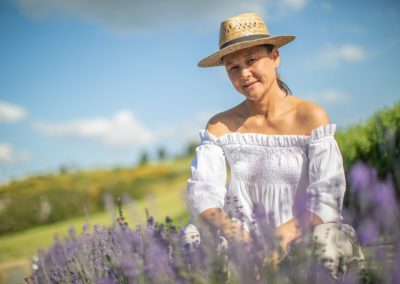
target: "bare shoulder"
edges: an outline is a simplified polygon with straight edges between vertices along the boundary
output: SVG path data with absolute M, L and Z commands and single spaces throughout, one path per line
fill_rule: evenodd
M 323 107 L 313 102 L 306 100 L 300 99 L 297 108 L 297 118 L 300 123 L 306 127 L 307 132 L 311 133 L 311 130 L 323 125 L 329 124 L 330 122 L 329 116 Z
M 229 128 L 233 125 L 234 121 L 234 116 L 233 109 L 229 109 L 231 110 L 224 111 L 217 114 L 210 118 L 208 122 L 206 127 L 207 131 L 214 135 L 218 137 L 228 132 L 230 132 Z

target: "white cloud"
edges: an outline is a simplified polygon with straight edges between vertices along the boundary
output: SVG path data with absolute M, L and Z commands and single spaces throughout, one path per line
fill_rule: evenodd
M 16 152 L 10 144 L 0 142 L 0 164 L 12 164 L 25 161 L 28 159 L 28 155 L 26 153 L 22 152 Z
M 17 0 L 17 5 L 28 15 L 35 17 L 43 17 L 65 13 L 86 20 L 93 21 L 119 33 L 146 32 L 155 28 L 181 27 L 185 28 L 195 23 L 201 22 L 203 28 L 207 29 L 207 23 L 214 30 L 216 25 L 225 18 L 243 12 L 257 12 L 261 13 L 266 10 L 270 15 L 274 15 L 278 10 L 281 11 L 301 10 L 306 4 L 307 0 L 287 0 L 283 1 L 273 0 L 258 0 L 238 1 L 224 0 L 214 1 L 210 0 L 196 1 L 174 0 L 167 1 L 157 0 L 117 0 L 113 1 L 105 0 L 56 0 L 52 1 L 48 0 Z
M 339 104 L 347 103 L 349 100 L 349 96 L 346 94 L 340 91 L 332 89 L 328 89 L 323 91 L 312 93 L 307 94 L 301 97 L 308 99 L 314 102 L 319 103 L 326 105 Z
M 0 102 L 0 122 L 7 122 L 9 123 L 16 122 L 26 117 L 27 113 L 22 107 L 6 102 L 2 101 L 0 101 Z
M 347 44 L 338 47 L 334 47 L 330 46 L 324 49 L 314 60 L 312 64 L 315 67 L 320 68 L 335 69 L 339 67 L 346 62 L 359 62 L 365 60 L 365 52 L 363 48 L 359 46 L 351 44 Z
M 58 122 L 37 122 L 32 126 L 41 133 L 61 139 L 81 141 L 83 140 L 96 142 L 113 149 L 149 149 L 153 146 L 159 146 L 166 147 L 170 153 L 181 154 L 183 149 L 187 147 L 187 143 L 194 141 L 200 142 L 199 130 L 204 128 L 207 122 L 213 115 L 217 113 L 217 110 L 194 114 L 191 118 L 181 120 L 171 125 L 160 126 L 155 129 L 149 129 L 143 126 L 130 111 L 123 110 L 118 112 L 110 118 L 101 117 L 97 118 L 81 119 L 72 121 Z
M 40 132 L 50 136 L 73 139 L 84 139 L 97 141 L 105 145 L 113 147 L 133 147 L 146 145 L 157 141 L 163 139 L 171 134 L 168 128 L 164 128 L 153 131 L 146 129 L 138 120 L 130 110 L 121 110 L 112 117 L 110 118 L 101 118 L 81 119 L 73 121 L 57 123 L 51 122 L 38 122 L 34 124 L 34 128 Z

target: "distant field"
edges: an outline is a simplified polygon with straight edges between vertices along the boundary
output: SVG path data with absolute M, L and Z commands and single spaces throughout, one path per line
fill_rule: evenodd
M 67 235 L 69 226 L 73 226 L 79 234 L 83 225 L 88 221 L 91 226 L 95 224 L 106 225 L 111 224 L 117 213 L 117 207 L 114 212 L 106 212 L 90 215 L 88 219 L 84 217 L 77 218 L 45 226 L 43 226 L 17 233 L 0 237 L 0 283 L 24 283 L 22 278 L 30 272 L 30 259 L 36 252 L 38 248 L 46 248 L 53 243 L 53 238 L 56 233 L 62 236 Z M 181 188 L 173 188 L 150 196 L 127 207 L 123 208 L 124 214 L 129 224 L 140 224 L 145 222 L 145 209 L 148 208 L 150 215 L 154 216 L 157 221 L 163 221 L 167 215 L 171 217 L 178 223 L 185 224 L 188 219 L 186 205 L 184 201 L 184 195 L 185 191 Z
M 150 194 L 155 194 L 177 188 L 181 188 L 185 185 L 190 173 L 190 157 L 184 157 L 135 167 L 96 169 L 76 171 L 65 171 L 28 177 L 0 186 L 0 236 L 20 232 L 40 226 L 52 224 L 79 217 L 85 215 L 87 211 L 91 214 L 104 211 L 108 207 L 103 198 L 107 194 L 114 198 L 128 196 L 138 201 Z

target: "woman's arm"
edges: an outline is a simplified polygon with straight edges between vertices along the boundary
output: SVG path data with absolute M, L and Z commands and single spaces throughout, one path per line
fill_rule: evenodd
M 219 208 L 211 208 L 202 212 L 200 215 L 205 222 L 213 229 L 219 230 L 222 234 L 225 237 L 229 240 L 240 240 L 250 244 L 251 238 L 249 232 L 243 228 L 238 222 L 236 222 L 227 216 L 223 210 Z

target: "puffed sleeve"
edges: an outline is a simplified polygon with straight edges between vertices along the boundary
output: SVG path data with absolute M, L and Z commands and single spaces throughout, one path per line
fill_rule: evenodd
M 226 186 L 227 173 L 225 155 L 222 148 L 216 143 L 216 139 L 205 130 L 200 130 L 199 133 L 201 139 L 201 143 L 196 147 L 196 155 L 192 161 L 191 166 L 191 176 L 187 182 L 187 198 L 188 206 L 192 216 L 196 216 L 209 208 L 223 208 L 225 196 L 227 191 Z
M 336 124 L 328 124 L 312 130 L 310 143 L 308 147 L 309 169 L 309 184 L 306 190 L 307 199 L 306 206 L 306 210 L 310 211 L 319 216 L 324 223 L 329 222 L 337 222 L 341 217 L 342 206 L 346 185 L 342 156 L 334 136 L 336 128 Z

